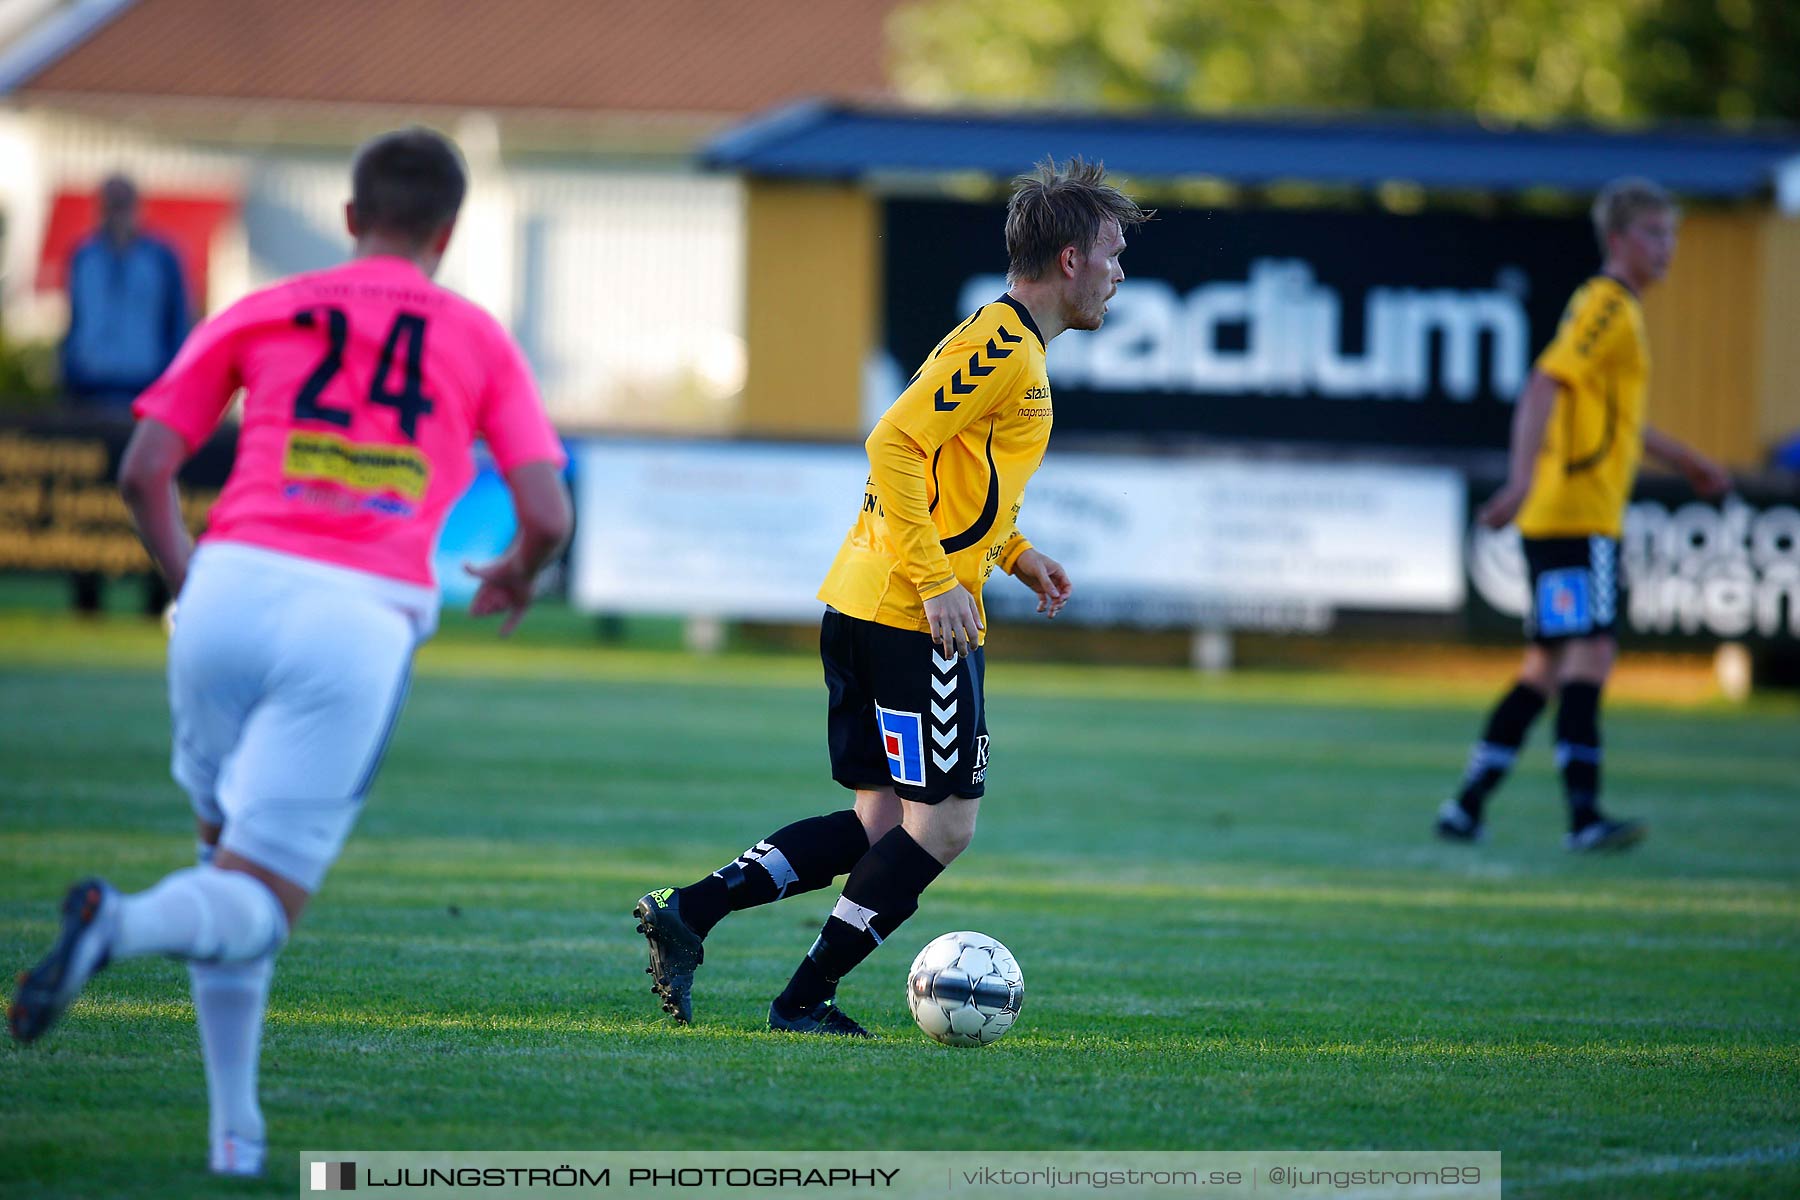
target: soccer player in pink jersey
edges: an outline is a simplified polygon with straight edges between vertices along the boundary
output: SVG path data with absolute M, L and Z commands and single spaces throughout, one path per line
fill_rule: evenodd
M 46 957 L 21 977 L 7 1018 L 19 1042 L 39 1038 L 108 961 L 158 953 L 188 960 L 210 1098 L 210 1169 L 221 1174 L 259 1175 L 266 1149 L 256 1077 L 263 1017 L 275 956 L 354 825 L 406 694 L 413 651 L 435 629 L 438 596 L 429 558 L 448 510 L 473 477 L 472 440 L 485 439 L 512 492 L 518 535 L 496 562 L 467 568 L 481 580 L 471 608 L 478 615 L 506 613 L 503 635 L 526 613 L 536 576 L 567 540 L 572 514 L 560 473 L 565 459 L 520 351 L 492 316 L 433 282 L 467 185 L 456 148 L 435 132 L 412 128 L 375 138 L 356 154 L 347 220 L 355 257 L 341 267 L 295 278 L 248 296 L 196 331 L 164 375 L 135 404 L 139 423 L 121 464 L 120 486 L 145 545 L 179 601 L 169 655 L 174 777 L 189 794 L 197 818 L 200 862 L 130 896 L 95 878 L 74 885 L 63 903 L 61 935 Z M 236 463 L 196 549 L 182 523 L 175 480 L 179 467 L 207 439 L 240 388 L 245 399 Z

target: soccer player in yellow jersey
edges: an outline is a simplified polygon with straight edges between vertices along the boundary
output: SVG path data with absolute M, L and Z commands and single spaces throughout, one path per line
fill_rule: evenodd
M 1436 832 L 1446 840 L 1470 842 L 1482 839 L 1484 803 L 1508 772 L 1532 724 L 1557 691 L 1556 754 L 1570 813 L 1566 848 L 1578 852 L 1625 849 L 1644 838 L 1642 822 L 1608 818 L 1599 807 L 1601 760 L 1600 695 L 1615 659 L 1621 582 L 1619 552 L 1624 513 L 1643 452 L 1681 471 L 1702 496 L 1722 495 L 1731 482 L 1724 470 L 1705 456 L 1647 425 L 1644 412 L 1648 357 L 1639 295 L 1665 275 L 1675 248 L 1678 211 L 1663 189 L 1642 179 L 1623 179 L 1606 186 L 1593 205 L 1593 220 L 1605 256 L 1602 271 L 1575 291 L 1552 343 L 1539 357 L 1514 415 L 1509 480 L 1480 510 L 1478 520 L 1495 529 L 1517 520 L 1532 588 L 1525 629 L 1530 640 L 1515 686 L 1497 704 L 1471 756 L 1458 795 L 1439 809 Z
M 1120 280 L 1125 230 L 1150 216 L 1106 180 L 1102 167 L 1076 158 L 1060 168 L 1051 160 L 1017 181 L 1006 216 L 1009 291 L 964 319 L 937 345 L 866 441 L 870 472 L 853 525 L 824 580 L 821 649 L 829 695 L 828 737 L 833 779 L 856 794 L 854 807 L 789 824 L 688 888 L 653 890 L 634 910 L 648 941 L 654 988 L 679 1023 L 691 1019 L 691 975 L 702 959 L 702 940 L 727 913 L 825 887 L 841 874 L 850 875 L 823 929 L 768 1015 L 772 1030 L 861 1037 L 868 1033 L 833 1004 L 838 982 L 916 910 L 921 893 L 972 839 L 990 762 L 983 693 L 984 582 L 997 566 L 1038 594 L 1037 612 L 1053 618 L 1072 593 L 1064 568 L 1028 543 L 1015 524 L 1025 486 L 1041 461 L 1051 432 L 1052 402 L 1045 367 L 1046 344 L 1067 329 L 1098 329 Z

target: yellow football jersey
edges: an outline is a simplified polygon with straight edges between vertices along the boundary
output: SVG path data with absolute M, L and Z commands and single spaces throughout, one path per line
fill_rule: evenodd
M 1558 381 L 1558 393 L 1538 458 L 1531 488 L 1516 521 L 1525 537 L 1621 536 L 1624 512 L 1641 458 L 1646 414 L 1645 398 L 1649 364 L 1642 309 L 1636 295 L 1620 281 L 1599 275 L 1580 287 L 1570 300 L 1555 338 L 1536 361 L 1537 368 Z
M 941 341 L 866 440 L 871 471 L 860 510 L 817 595 L 844 614 L 894 627 L 930 631 L 921 602 L 963 584 L 981 607 L 982 584 L 996 565 L 1009 572 L 1029 543 L 1017 533 L 1016 520 L 1026 483 L 1041 463 L 1052 427 L 1052 404 L 1045 365 L 1045 344 L 1027 309 L 1008 295 L 979 309 Z

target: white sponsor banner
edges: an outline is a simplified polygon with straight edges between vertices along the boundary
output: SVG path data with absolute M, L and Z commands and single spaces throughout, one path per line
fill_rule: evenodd
M 1466 487 L 1457 472 L 1435 468 L 1052 453 L 1028 486 L 1020 520 L 1027 537 L 1066 566 L 1078 590 L 1065 615 L 1076 620 L 1321 627 L 1336 608 L 1453 613 L 1463 604 L 1462 538 Z M 590 611 L 664 612 L 733 618 L 804 619 L 817 612 L 816 590 L 863 498 L 867 464 L 859 447 L 808 447 L 760 444 L 588 444 L 578 447 L 579 530 L 573 557 L 573 602 Z M 990 580 L 988 603 L 998 616 L 1031 608 L 1029 593 L 1009 579 Z
M 822 606 L 814 598 L 821 579 L 853 521 L 868 471 L 860 447 L 713 443 L 581 442 L 576 449 L 578 527 L 572 551 L 571 601 L 585 611 L 660 613 L 745 619 L 790 620 L 816 616 Z
M 1066 566 L 1078 588 L 1106 594 L 1134 592 L 1216 601 L 1285 602 L 1316 606 L 1427 612 L 1454 612 L 1464 601 L 1460 558 L 1465 486 L 1459 474 L 1448 469 L 1220 460 L 1153 460 L 1072 454 L 1049 459 L 1029 486 L 1020 524 L 1032 541 Z

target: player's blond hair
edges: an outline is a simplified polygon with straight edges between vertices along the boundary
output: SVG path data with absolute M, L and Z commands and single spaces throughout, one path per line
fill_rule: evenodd
M 1036 163 L 1034 170 L 1015 179 L 1005 225 L 1005 236 L 1009 257 L 1008 282 L 1015 283 L 1040 279 L 1050 269 L 1064 248 L 1073 245 L 1085 255 L 1092 250 L 1107 219 L 1116 220 L 1122 229 L 1140 224 L 1154 217 L 1106 180 L 1103 162 L 1089 163 L 1077 154 L 1059 166 L 1052 157 Z
M 1593 225 L 1603 255 L 1608 252 L 1608 239 L 1610 235 L 1624 232 L 1637 217 L 1646 213 L 1663 212 L 1679 215 L 1679 207 L 1666 190 L 1652 181 L 1639 177 L 1623 177 L 1608 183 L 1595 198 L 1591 211 Z

